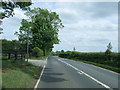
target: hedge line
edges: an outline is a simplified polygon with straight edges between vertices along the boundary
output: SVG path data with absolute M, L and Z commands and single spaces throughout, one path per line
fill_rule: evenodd
M 71 51 L 67 52 L 61 53 L 58 55 L 63 58 L 75 59 L 79 60 L 83 60 L 97 63 L 102 64 L 108 65 L 114 67 L 120 67 L 120 59 L 119 61 L 120 57 L 120 53 L 112 53 L 109 55 L 110 59 L 106 58 L 109 57 L 103 52 L 88 53 L 74 52 L 69 52 Z

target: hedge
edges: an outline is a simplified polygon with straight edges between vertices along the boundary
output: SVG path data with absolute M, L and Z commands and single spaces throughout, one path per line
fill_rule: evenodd
M 109 57 L 103 52 L 93 52 L 95 53 L 91 52 L 89 53 L 75 52 L 71 51 L 70 53 L 70 51 L 68 52 L 60 53 L 59 56 L 63 58 L 67 58 L 71 59 L 74 58 L 72 59 L 83 60 L 93 62 L 101 64 L 103 64 L 115 67 L 120 67 L 120 59 L 119 61 L 120 57 L 120 53 L 111 53 L 110 58 L 111 59 L 106 58 Z

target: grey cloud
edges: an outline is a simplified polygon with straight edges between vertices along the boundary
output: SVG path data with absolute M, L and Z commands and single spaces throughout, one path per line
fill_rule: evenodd
M 104 38 L 100 39 L 94 39 L 90 41 L 95 42 L 100 44 L 107 43 L 110 41 L 107 39 L 102 39 Z

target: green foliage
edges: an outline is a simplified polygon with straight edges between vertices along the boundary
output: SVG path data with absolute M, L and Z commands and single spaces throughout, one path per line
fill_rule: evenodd
M 61 50 L 61 53 L 64 53 L 64 50 Z
M 36 47 L 34 47 L 32 51 L 33 56 L 38 57 L 43 56 L 43 52 L 40 48 Z
M 111 53 L 112 46 L 110 42 L 107 47 L 107 50 L 105 51 L 106 59 L 110 60 L 111 59 L 111 55 L 112 51 Z
M 23 10 L 27 10 L 31 8 L 29 7 L 32 3 L 31 4 L 31 0 L 27 0 L 27 3 L 26 0 L 21 0 L 17 1 L 13 0 L 3 0 L 1 1 L 0 2 L 0 8 L 2 9 L 0 13 L 0 19 L 9 18 L 11 16 L 15 15 L 14 10 L 14 8 L 19 8 Z M 3 30 L 0 26 L 0 34 L 4 33 L 2 32 Z M 1 23 L 1 19 L 0 21 Z M 0 23 L 0 25 L 1 25 L 1 24 Z
M 63 27 L 63 26 L 60 19 L 58 14 L 55 12 L 48 11 L 47 9 L 35 8 L 31 10 L 30 9 L 25 13 L 30 19 L 29 21 L 25 20 L 22 20 L 21 25 L 19 32 L 17 32 L 17 34 L 19 38 L 19 40 L 24 41 L 26 40 L 27 34 L 26 32 L 29 32 L 29 43 L 30 43 L 32 48 L 35 47 L 40 47 L 43 51 L 45 56 L 47 52 L 48 53 L 51 52 L 54 44 L 58 44 L 59 43 L 58 34 L 59 29 Z
M 9 41 L 11 40 L 1 39 L 0 41 L 2 41 L 2 50 L 5 51 L 16 51 L 14 50 L 19 51 L 25 51 L 25 45 L 24 45 L 19 41 L 15 40 Z
M 25 10 L 29 9 L 29 7 L 32 3 L 31 4 L 31 0 L 27 0 L 27 2 L 24 0 L 19 0 L 19 2 L 17 2 L 13 0 L 3 0 L 5 1 L 1 1 L 0 4 L 1 4 L 0 7 L 3 9 L 2 12 L 0 12 L 1 17 L 0 18 L 2 18 L 2 19 L 6 17 L 9 18 L 9 17 L 14 15 L 14 8 L 19 8 L 23 10 Z
M 118 67 L 120 62 L 118 59 L 118 54 L 120 53 L 111 53 L 111 59 L 109 60 L 110 59 L 106 59 L 106 54 L 105 56 L 104 52 L 98 52 L 94 53 L 90 52 L 92 53 L 88 53 L 74 52 L 69 52 L 71 51 L 68 52 L 60 53 L 59 56 L 65 58 L 69 58 L 69 59 L 73 58 L 74 59 L 88 61 L 97 63 L 101 64 L 110 65 L 108 66 Z

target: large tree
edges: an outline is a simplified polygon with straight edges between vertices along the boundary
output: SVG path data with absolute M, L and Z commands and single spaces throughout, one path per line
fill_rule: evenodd
M 44 53 L 45 56 L 46 52 L 50 52 L 52 49 L 54 44 L 58 44 L 59 43 L 58 34 L 59 29 L 63 27 L 63 26 L 60 19 L 58 14 L 56 12 L 48 11 L 47 9 L 35 8 L 34 9 L 27 11 L 26 14 L 30 19 L 28 22 L 31 24 L 29 24 L 31 28 L 29 29 L 30 35 L 28 36 L 32 38 L 31 39 L 30 42 L 32 43 L 32 47 L 38 47 L 42 49 Z M 20 29 L 20 31 L 18 33 L 19 37 L 21 35 L 22 37 L 23 32 L 25 35 L 24 30 Z M 23 24 L 21 27 L 25 27 Z

